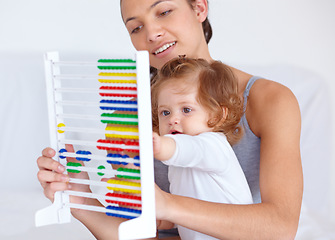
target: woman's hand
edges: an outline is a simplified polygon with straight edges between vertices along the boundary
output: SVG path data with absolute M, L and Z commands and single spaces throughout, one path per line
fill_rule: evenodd
M 155 184 L 155 192 L 156 212 L 156 219 L 157 229 L 171 229 L 174 227 L 174 223 L 164 220 L 163 220 L 166 216 L 166 212 L 169 205 L 169 196 L 172 194 L 167 193 L 162 190 Z
M 39 181 L 41 185 L 44 190 L 44 194 L 49 200 L 54 201 L 54 195 L 56 191 L 72 190 L 77 191 L 86 192 L 90 192 L 90 188 L 86 185 L 76 184 L 68 184 L 71 177 L 79 178 L 84 179 L 88 179 L 88 175 L 86 172 L 76 173 L 65 173 L 65 167 L 56 160 L 52 159 L 55 155 L 55 150 L 51 148 L 46 148 L 42 151 L 42 155 L 37 159 L 37 163 L 39 170 L 37 176 Z M 73 203 L 84 204 L 85 198 L 71 196 L 70 201 Z M 66 145 L 66 150 L 69 152 L 74 152 L 73 145 Z M 73 158 L 67 158 L 67 162 L 80 162 Z
M 159 220 L 165 220 L 166 216 L 166 214 L 169 210 L 168 209 L 170 204 L 169 203 L 170 195 L 172 194 L 162 191 L 155 183 L 155 194 L 156 212 L 156 219 Z

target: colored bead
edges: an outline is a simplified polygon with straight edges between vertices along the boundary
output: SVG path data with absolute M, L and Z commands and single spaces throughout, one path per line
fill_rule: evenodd
M 64 123 L 60 123 L 56 126 L 59 128 L 65 127 L 65 124 Z M 63 133 L 66 131 L 58 129 L 57 132 L 59 133 Z
M 100 169 L 107 169 L 102 165 L 101 165 L 97 168 Z M 99 172 L 97 173 L 99 176 L 103 176 L 105 174 L 103 173 Z
M 72 167 L 80 167 L 83 166 L 79 163 L 73 162 L 69 162 L 68 161 L 67 166 Z M 80 173 L 82 171 L 70 169 L 67 169 L 68 172 L 76 173 Z
M 59 150 L 60 156 L 59 154 L 59 158 L 64 159 L 67 157 L 61 155 L 62 153 L 67 152 L 67 150 L 63 148 Z
M 99 59 L 98 62 L 109 63 L 126 63 L 124 62 L 129 63 L 135 63 L 137 62 L 131 59 Z
M 89 155 L 93 154 L 89 151 L 78 150 L 76 153 L 76 154 L 81 155 Z M 89 161 L 91 160 L 90 158 L 78 157 L 77 155 L 76 159 L 80 161 Z

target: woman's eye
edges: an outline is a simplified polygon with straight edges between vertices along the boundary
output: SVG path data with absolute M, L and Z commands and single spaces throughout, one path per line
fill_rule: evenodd
M 130 32 L 132 33 L 136 33 L 140 31 L 143 26 L 142 25 L 135 28 Z
M 183 108 L 183 112 L 185 113 L 189 113 L 193 110 L 190 108 Z
M 172 10 L 169 10 L 165 11 L 161 13 L 160 12 L 160 16 L 164 16 L 170 13 Z
M 165 110 L 160 113 L 164 116 L 167 116 L 171 113 L 169 111 Z

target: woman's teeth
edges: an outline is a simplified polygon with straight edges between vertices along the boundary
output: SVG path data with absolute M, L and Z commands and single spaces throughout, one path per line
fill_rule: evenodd
M 155 51 L 155 55 L 156 55 L 164 51 L 175 44 L 177 42 L 171 42 L 173 43 L 169 43 L 162 46 L 162 47 Z

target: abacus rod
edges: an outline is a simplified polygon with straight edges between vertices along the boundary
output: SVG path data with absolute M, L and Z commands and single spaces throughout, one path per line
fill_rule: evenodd
M 96 168 L 81 166 L 67 166 L 66 169 L 67 170 L 83 171 L 86 172 L 101 173 L 106 174 L 110 173 L 111 174 L 123 176 L 140 177 L 140 175 L 139 173 L 125 172 L 118 171 L 113 169 L 113 170 L 100 169 Z
M 101 194 L 96 194 L 87 192 L 83 192 L 67 190 L 64 192 L 72 196 L 76 196 L 90 198 L 102 200 L 120 201 L 128 203 L 137 204 L 141 204 L 141 201 L 136 199 L 127 198 L 117 197 L 112 197 Z
M 100 169 L 88 167 L 78 166 L 67 166 L 66 168 L 67 172 L 69 170 L 88 172 L 98 173 L 102 173 L 103 175 L 106 174 L 115 174 L 116 170 L 112 170 Z
M 57 114 L 57 117 L 60 118 L 80 119 L 84 119 L 101 120 L 106 120 L 106 121 L 110 120 L 114 121 L 131 122 L 138 122 L 138 119 L 136 118 L 131 118 L 113 117 L 105 117 L 93 115 L 89 115 L 71 114 Z
M 140 191 L 141 189 L 141 188 L 136 186 L 132 186 L 120 184 L 116 184 L 105 182 L 95 181 L 91 180 L 83 179 L 70 178 L 69 183 L 73 183 L 77 184 L 88 185 L 101 186 L 105 187 L 120 188 L 130 190 Z
M 78 209 L 87 210 L 99 212 L 106 213 L 110 213 L 114 214 L 125 215 L 133 217 L 137 217 L 141 214 L 129 212 L 123 211 L 121 211 L 109 209 L 102 207 L 90 205 L 77 204 L 71 203 L 66 203 L 65 206 L 70 208 L 74 208 Z
M 68 127 L 58 127 L 59 131 L 64 131 L 86 133 L 92 133 L 109 134 L 126 135 L 137 136 L 139 135 L 138 132 L 130 131 L 129 132 L 123 131 L 113 130 L 109 130 L 94 128 L 86 128 Z
M 107 108 L 110 107 L 116 107 L 116 106 L 124 108 L 133 109 L 137 109 L 137 106 L 133 106 L 125 104 L 119 104 L 101 103 L 97 102 L 81 101 L 56 101 L 56 104 L 64 105 L 69 106 L 77 106 L 79 105 L 97 107 L 96 106 Z
M 84 80 L 82 79 L 89 80 L 97 80 L 97 76 L 96 75 L 92 75 L 86 74 L 87 75 L 73 74 L 56 74 L 58 75 L 53 75 L 53 78 L 57 80 L 62 80 L 66 79 L 71 80 Z M 126 80 L 136 80 L 136 77 L 132 76 L 112 76 L 102 75 L 98 77 L 100 78 L 98 79 L 108 80 L 112 78 L 114 80 L 121 80 L 119 81 Z M 127 73 L 133 72 L 128 70 Z
M 105 143 L 85 141 L 81 140 L 61 139 L 59 139 L 58 142 L 62 144 L 67 144 L 80 145 L 91 146 L 108 147 L 122 148 L 125 150 L 138 150 L 139 148 L 139 146 L 137 146 L 121 144 Z
M 103 89 L 85 88 L 55 88 L 54 90 L 57 92 L 62 92 L 79 93 L 99 93 L 103 94 L 114 93 L 134 94 L 138 93 L 137 92 L 136 90 L 123 90 L 125 89 L 116 90 L 110 89 L 112 90 L 107 89 Z
M 102 161 L 117 161 L 129 163 L 133 164 L 135 163 L 139 163 L 139 160 L 135 160 L 134 158 L 124 158 L 116 157 L 116 158 L 104 156 L 94 155 L 88 154 L 90 155 L 79 154 L 68 152 L 63 152 L 62 151 L 61 156 L 68 157 L 77 158 L 88 158 L 93 160 Z
M 56 61 L 51 63 L 54 65 L 59 66 L 96 66 L 136 66 L 136 62 L 116 62 L 118 61 L 110 62 L 91 62 L 73 61 Z

